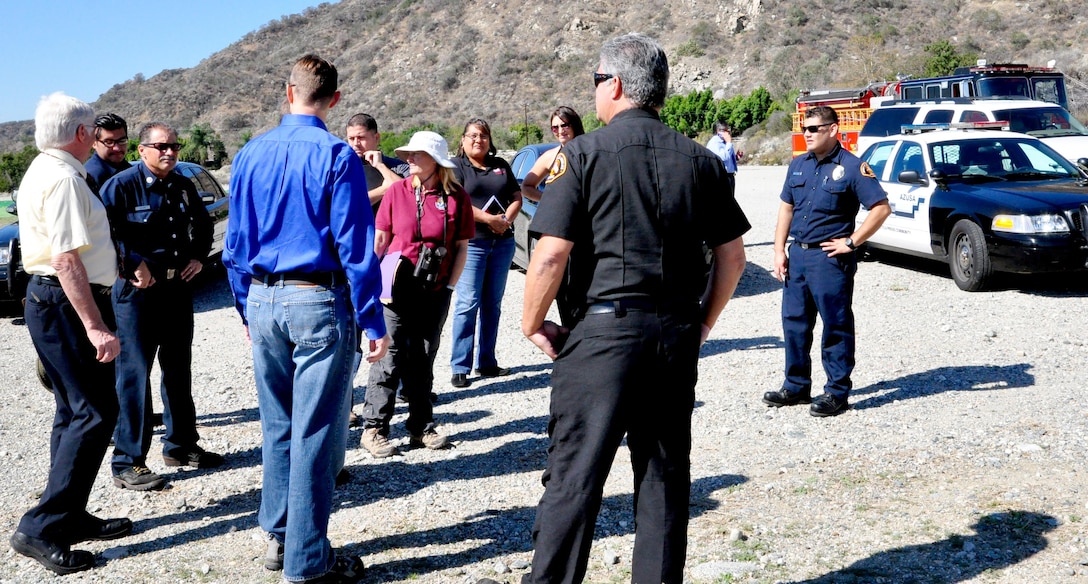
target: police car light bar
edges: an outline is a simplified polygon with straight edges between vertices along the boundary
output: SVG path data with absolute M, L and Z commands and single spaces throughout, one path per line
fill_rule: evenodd
M 1010 126 L 1008 121 L 980 121 L 976 122 L 940 123 L 901 125 L 901 134 L 916 134 L 930 131 L 943 130 L 963 130 L 967 129 L 988 130 L 999 130 L 1008 131 Z

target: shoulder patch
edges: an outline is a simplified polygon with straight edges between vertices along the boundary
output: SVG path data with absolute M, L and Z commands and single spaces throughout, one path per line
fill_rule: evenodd
M 860 171 L 862 176 L 875 179 L 877 178 L 874 172 L 871 168 L 866 162 L 862 162 L 860 166 Z
M 568 166 L 568 162 L 564 152 L 559 152 L 556 156 L 549 170 L 549 176 L 544 180 L 545 184 L 549 184 L 561 176 L 566 172 Z

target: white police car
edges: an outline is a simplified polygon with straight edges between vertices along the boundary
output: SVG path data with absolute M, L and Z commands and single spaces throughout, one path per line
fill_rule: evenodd
M 965 291 L 984 290 L 994 272 L 1031 273 L 1084 270 L 1088 259 L 1088 176 L 1040 140 L 1025 134 L 981 128 L 1008 127 L 1005 121 L 973 124 L 943 124 L 902 127 L 904 133 L 877 140 L 860 157 L 872 167 L 887 194 L 893 212 L 867 245 L 877 249 L 948 261 L 955 284 Z M 867 213 L 863 209 L 856 218 L 859 226 Z M 1079 166 L 1088 165 L 1088 160 L 1082 159 Z

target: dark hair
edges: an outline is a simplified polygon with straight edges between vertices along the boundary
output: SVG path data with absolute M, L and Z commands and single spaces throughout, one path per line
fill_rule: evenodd
M 112 113 L 106 113 L 95 118 L 95 138 L 99 139 L 99 129 L 110 131 L 121 129 L 127 134 L 128 130 L 127 123 L 124 119 L 117 115 Z
M 333 97 L 338 89 L 338 76 L 336 68 L 330 62 L 313 54 L 307 54 L 300 58 L 293 66 L 288 84 L 295 87 L 295 98 L 305 105 L 313 105 Z
M 375 119 L 367 113 L 359 113 L 352 116 L 348 121 L 346 125 L 347 128 L 356 127 L 363 127 L 367 130 L 376 133 L 378 132 L 378 127 Z
M 149 122 L 140 129 L 139 136 L 139 140 L 141 144 L 147 143 L 148 140 L 152 131 L 159 129 L 164 131 L 168 134 L 173 134 L 177 138 L 177 132 L 173 127 L 161 122 Z
M 549 118 L 550 125 L 552 118 L 558 117 L 564 122 L 570 125 L 574 136 L 577 136 L 585 134 L 583 123 L 578 113 L 568 106 L 559 106 L 554 110 Z
M 488 136 L 489 140 L 488 155 L 496 155 L 497 149 L 492 138 L 492 133 L 488 122 L 480 118 L 473 118 L 467 122 L 462 133 L 462 139 L 471 126 L 477 126 L 481 128 L 482 132 Z M 463 140 L 460 140 L 457 151 L 456 156 L 460 157 L 464 156 Z
M 809 108 L 805 111 L 804 118 L 816 118 L 820 119 L 821 123 L 831 124 L 832 123 L 838 123 L 839 119 L 836 110 L 828 106 L 817 106 L 815 107 Z
M 714 129 L 715 134 L 721 131 L 725 131 L 731 134 L 732 132 L 731 128 L 725 121 L 719 120 L 715 122 Z

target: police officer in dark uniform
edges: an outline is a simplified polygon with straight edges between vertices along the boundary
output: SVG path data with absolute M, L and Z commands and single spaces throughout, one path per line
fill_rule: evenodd
M 808 152 L 791 161 L 782 194 L 775 235 L 774 276 L 784 282 L 782 313 L 785 348 L 785 380 L 780 390 L 765 393 L 763 401 L 770 406 L 778 407 L 811 402 L 810 414 L 821 417 L 837 415 L 848 408 L 848 395 L 852 385 L 850 377 L 855 361 L 854 319 L 852 309 L 853 283 L 857 266 L 856 247 L 872 236 L 891 212 L 887 197 L 870 167 L 842 147 L 838 140 L 838 115 L 832 107 L 820 106 L 807 110 L 803 127 Z M 827 379 L 823 395 L 811 400 L 811 346 L 817 312 L 823 321 L 822 356 Z M 855 219 L 861 204 L 870 210 L 862 225 L 855 230 Z M 793 238 L 787 255 L 787 238 Z
M 197 445 L 196 415 L 191 390 L 191 350 L 194 326 L 192 293 L 189 282 L 199 273 L 212 245 L 213 224 L 193 183 L 175 171 L 179 146 L 176 131 L 163 123 L 149 123 L 141 129 L 139 150 L 143 163 L 118 174 L 106 182 L 101 191 L 122 260 L 122 273 L 114 286 L 113 299 L 122 351 L 117 361 L 117 389 L 121 410 L 116 430 L 113 463 L 114 484 L 121 488 L 148 490 L 162 487 L 165 481 L 147 468 L 146 456 L 150 448 L 152 424 L 150 374 L 157 350 L 162 376 L 161 387 L 164 411 L 163 461 L 168 466 L 216 467 L 223 463 L 222 456 L 205 451 Z
M 557 157 L 555 180 L 550 183 L 530 228 L 541 236 L 528 267 L 522 328 L 527 337 L 553 359 L 549 457 L 543 480 L 545 488 L 533 528 L 534 554 L 529 582 L 580 582 L 584 576 L 603 489 L 615 453 L 626 433 L 634 472 L 636 532 L 632 568 L 632 582 L 680 583 L 683 579 L 690 484 L 691 425 L 699 348 L 734 290 L 746 263 L 741 235 L 751 227 L 731 193 L 720 161 L 707 149 L 665 126 L 657 117 L 667 92 L 669 69 L 664 50 L 649 37 L 633 34 L 609 40 L 601 49 L 599 69 L 594 74 L 597 115 L 607 126 L 570 142 Z M 575 326 L 570 331 L 544 319 L 571 257 L 571 297 L 582 300 Z M 716 266 L 708 289 L 705 279 L 703 242 L 713 250 Z

